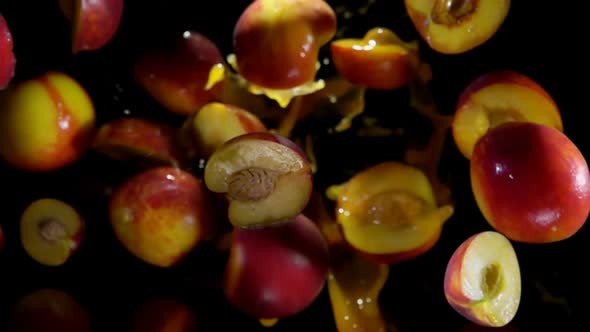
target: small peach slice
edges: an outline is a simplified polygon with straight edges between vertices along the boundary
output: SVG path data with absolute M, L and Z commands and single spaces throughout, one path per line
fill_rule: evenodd
M 509 70 L 500 70 L 483 74 L 468 84 L 459 97 L 452 125 L 452 132 L 454 140 L 459 150 L 466 158 L 470 159 L 476 142 L 489 130 L 503 123 L 517 121 L 532 122 L 547 125 L 563 131 L 563 126 L 560 112 L 555 102 L 546 90 L 531 78 L 523 74 Z
M 79 247 L 83 239 L 85 228 L 85 223 L 83 219 L 73 207 L 63 201 L 51 198 L 43 198 L 34 201 L 28 205 L 22 214 L 20 220 L 20 236 L 22 245 L 29 256 L 39 263 L 50 266 L 59 266 L 65 263 L 69 258 Z
M 0 90 L 4 89 L 11 81 L 15 74 L 16 60 L 15 55 L 13 49 L 13 42 L 12 35 L 10 31 L 6 21 L 0 13 Z
M 378 299 L 379 294 L 384 286 L 389 274 L 389 267 L 385 264 L 375 264 L 356 256 L 352 257 L 344 262 L 330 268 L 327 284 L 334 317 L 338 331 L 343 332 L 363 331 L 382 332 L 386 331 L 385 321 L 380 310 Z
M 9 332 L 86 332 L 90 331 L 90 317 L 88 313 L 75 298 L 62 290 L 49 288 L 43 288 L 28 294 L 22 298 L 15 306 L 9 328 Z
M 213 153 L 206 165 L 204 173 L 205 182 L 210 191 L 221 193 L 226 193 L 229 199 L 228 216 L 229 220 L 234 226 L 243 227 L 261 227 L 292 219 L 304 209 L 312 194 L 312 171 L 304 152 L 293 142 L 287 138 L 279 135 L 268 133 L 251 133 L 238 136 L 228 141 Z
M 129 331 L 132 332 L 193 332 L 197 331 L 197 319 L 192 309 L 186 304 L 170 298 L 154 298 L 143 303 L 137 308 L 131 321 Z
M 370 89 L 395 89 L 406 85 L 412 76 L 412 59 L 413 55 L 394 32 L 386 28 L 377 27 L 368 31 L 362 39 L 353 38 L 337 39 L 331 43 L 331 52 L 333 63 L 339 74 L 352 83 L 363 85 Z
M 344 184 L 337 198 L 336 206 L 337 220 L 348 243 L 371 260 L 383 263 L 392 263 L 410 259 L 427 251 L 437 242 L 444 222 L 454 213 L 451 204 L 438 207 L 430 184 L 424 173 L 417 168 L 395 161 L 386 161 L 373 166 L 357 174 Z
M 111 198 L 109 208 L 110 221 L 116 236 L 124 247 L 132 254 L 144 262 L 161 267 L 169 267 L 177 263 L 204 239 L 208 236 L 212 226 L 212 218 L 209 198 L 205 187 L 199 179 L 187 172 L 175 167 L 156 167 L 144 171 L 130 178 L 115 190 Z
M 406 10 L 413 24 L 420 35 L 433 50 L 445 54 L 457 54 L 466 52 L 485 43 L 495 34 L 507 17 L 511 1 L 507 0 L 405 0 Z
M 93 148 L 97 151 L 116 160 L 133 161 L 141 164 L 152 165 L 178 165 L 182 155 L 176 133 L 176 129 L 165 124 L 140 118 L 122 118 L 113 120 L 102 125 L 97 132 L 93 141 Z
M 492 231 L 485 231 L 471 236 L 460 245 L 453 254 L 448 263 L 445 274 L 444 283 L 444 292 L 447 300 L 451 307 L 467 319 L 479 325 L 497 327 L 505 326 L 515 317 L 520 303 L 521 295 L 521 277 L 518 259 L 510 241 L 500 233 Z
M 84 51 L 93 51 L 101 48 L 111 41 L 118 30 L 123 14 L 124 0 L 59 0 L 60 9 L 64 15 L 72 24 L 72 52 L 77 53 Z
M 237 106 L 218 102 L 213 102 L 205 105 L 199 110 L 186 120 L 183 130 L 188 131 L 187 138 L 194 154 L 207 159 L 213 152 L 226 142 L 233 138 L 244 134 L 258 132 L 267 132 L 267 129 L 263 122 L 254 114 Z
M 67 74 L 59 72 L 48 72 L 35 78 L 12 85 L 0 93 L 0 101 L 0 157 L 14 167 L 21 170 L 43 172 L 56 170 L 71 164 L 79 160 L 89 147 L 95 123 L 95 109 L 92 101 L 83 86 Z

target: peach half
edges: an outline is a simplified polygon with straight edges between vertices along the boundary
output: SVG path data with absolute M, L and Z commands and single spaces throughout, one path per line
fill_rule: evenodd
M 276 134 L 266 133 L 249 133 L 232 138 L 214 152 L 208 160 L 204 172 L 204 181 L 209 190 L 218 193 L 225 193 L 229 199 L 228 214 L 228 219 L 234 226 L 243 227 L 262 227 L 289 220 L 298 215 L 306 206 L 311 196 L 313 179 L 310 164 L 304 152 L 293 142 L 287 138 Z
M 233 39 L 233 46 L 239 73 L 247 80 L 261 87 L 276 89 L 291 89 L 313 81 L 316 76 L 318 56 L 320 48 L 333 38 L 336 32 L 336 14 L 328 3 L 323 0 L 255 0 L 243 11 L 234 28 Z
M 4 89 L 12 80 L 15 74 L 16 60 L 15 55 L 13 49 L 13 42 L 12 35 L 9 28 L 7 23 L 4 17 L 0 13 L 0 90 Z
M 213 152 L 226 142 L 233 138 L 244 134 L 258 132 L 267 132 L 268 130 L 264 124 L 257 116 L 250 112 L 237 106 L 229 104 L 217 102 L 213 102 L 205 105 L 186 120 L 182 129 L 184 135 L 185 141 L 192 151 L 193 155 L 205 158 L 210 157 Z
M 75 298 L 62 290 L 49 288 L 44 288 L 32 292 L 24 296 L 15 306 L 9 325 L 9 332 L 86 332 L 90 331 L 90 317 L 88 313 Z
M 193 31 L 186 31 L 176 41 L 175 46 L 169 49 L 160 49 L 150 50 L 140 56 L 133 67 L 133 74 L 136 81 L 150 96 L 171 112 L 182 115 L 189 115 L 195 112 L 204 105 L 217 99 L 217 95 L 223 86 L 224 80 L 216 83 L 213 87 L 206 89 L 212 67 L 218 64 L 224 63 L 223 55 L 215 43 L 204 35 Z
M 41 198 L 30 203 L 23 212 L 20 219 L 20 237 L 22 246 L 29 256 L 36 261 L 44 265 L 53 266 L 59 266 L 64 264 L 78 249 L 85 235 L 85 222 L 81 215 L 70 205 L 60 200 L 49 198 Z
M 393 263 L 408 260 L 418 256 L 431 249 L 438 240 L 444 223 L 454 213 L 451 204 L 438 207 L 430 184 L 425 174 L 417 168 L 395 161 L 385 161 L 359 172 L 340 187 L 336 203 L 336 216 L 346 242 L 366 258 L 377 263 Z
M 406 85 L 413 76 L 412 59 L 414 55 L 394 32 L 386 28 L 379 27 L 369 30 L 362 39 L 354 38 L 337 39 L 331 42 L 331 54 L 334 65 L 340 75 L 352 83 L 365 86 L 370 89 L 378 89 L 382 90 L 395 89 Z
M 289 221 L 270 227 L 255 229 L 234 228 L 231 249 L 225 272 L 224 292 L 227 299 L 233 306 L 255 318 L 262 319 L 278 319 L 293 316 L 307 308 L 319 295 L 325 284 L 329 263 L 329 254 L 327 242 L 315 223 L 302 214 Z
M 93 1 L 87 0 L 59 0 L 60 8 L 65 16 L 72 23 L 72 52 L 77 53 L 84 51 L 93 51 L 101 48 L 111 41 L 117 32 L 123 16 L 124 0 L 97 0 Z
M 472 191 L 481 212 L 490 225 L 513 241 L 532 243 L 545 243 L 563 240 L 572 236 L 585 224 L 590 212 L 590 174 L 586 160 L 575 144 L 562 132 L 552 127 L 529 122 L 506 123 L 491 130 L 477 143 L 470 165 Z
M 198 331 L 197 326 L 197 319 L 192 309 L 185 303 L 169 298 L 153 298 L 141 304 L 136 310 L 129 326 L 129 332 L 193 332 Z
M 549 94 L 542 86 L 526 75 L 510 70 L 498 70 L 481 75 L 467 85 L 459 97 L 452 125 L 452 132 L 454 140 L 459 150 L 467 159 L 471 158 L 475 144 L 488 130 L 506 122 L 521 121 L 538 123 L 550 126 L 563 132 L 563 126 L 560 112 L 555 102 Z
M 511 1 L 507 0 L 405 0 L 406 10 L 414 26 L 420 35 L 433 50 L 445 54 L 457 54 L 469 51 L 483 44 L 493 37 L 508 15 Z
M 97 151 L 113 159 L 136 163 L 146 165 L 179 165 L 182 155 L 175 128 L 162 123 L 140 118 L 119 118 L 108 122 L 102 125 L 95 134 L 92 146 Z
M 505 326 L 512 321 L 518 310 L 521 297 L 521 278 L 518 258 L 509 240 L 502 234 L 492 231 L 485 231 L 471 236 L 458 247 L 449 260 L 445 273 L 444 282 L 444 291 L 446 299 L 453 309 L 467 319 L 479 325 L 495 327 Z
M 109 208 L 110 221 L 115 234 L 123 246 L 133 255 L 144 262 L 160 267 L 169 267 L 177 263 L 199 243 L 208 236 L 213 225 L 209 199 L 206 189 L 202 182 L 191 174 L 178 168 L 161 166 L 146 170 L 130 178 L 117 188 L 111 196 Z
M 0 106 L 2 110 L 0 114 L 0 157 L 14 167 L 22 170 L 39 172 L 53 171 L 78 161 L 87 150 L 93 135 L 95 120 L 95 111 L 92 101 L 84 88 L 74 79 L 66 74 L 59 72 L 49 72 L 35 78 L 12 85 L 0 93 Z

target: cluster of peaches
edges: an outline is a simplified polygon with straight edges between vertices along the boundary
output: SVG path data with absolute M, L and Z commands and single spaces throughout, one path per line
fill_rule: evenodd
M 517 314 L 521 293 L 519 261 L 510 241 L 539 244 L 565 240 L 582 228 L 590 212 L 590 173 L 583 155 L 564 133 L 559 109 L 549 93 L 527 75 L 507 70 L 484 73 L 464 88 L 452 116 L 441 115 L 415 92 L 412 104 L 432 120 L 439 132 L 425 151 L 408 151 L 405 160 L 387 160 L 359 172 L 344 183 L 333 185 L 323 193 L 313 186 L 317 166 L 311 148 L 290 135 L 298 121 L 326 103 L 336 103 L 352 87 L 385 91 L 409 87 L 413 91 L 424 89 L 431 78 L 430 66 L 421 61 L 417 41 L 405 42 L 388 28 L 372 28 L 361 38 L 336 38 L 337 14 L 324 0 L 254 0 L 243 12 L 235 26 L 233 40 L 234 53 L 224 58 L 214 42 L 196 31 L 186 31 L 173 49 L 146 51 L 133 67 L 135 81 L 172 114 L 187 118 L 179 128 L 137 117 L 124 117 L 97 124 L 93 103 L 83 86 L 66 73 L 50 71 L 32 80 L 11 82 L 18 65 L 12 51 L 13 43 L 6 21 L 0 18 L 0 157 L 14 168 L 30 172 L 52 172 L 77 162 L 92 150 L 115 160 L 141 165 L 143 169 L 110 192 L 109 217 L 115 236 L 130 253 L 146 263 L 163 268 L 173 266 L 204 241 L 214 241 L 229 252 L 224 279 L 224 292 L 231 305 L 267 325 L 305 310 L 327 286 L 338 331 L 386 331 L 386 324 L 378 306 L 378 295 L 387 278 L 390 265 L 419 257 L 434 247 L 455 210 L 446 187 L 436 174 L 445 132 L 450 129 L 457 149 L 469 160 L 472 191 L 482 216 L 493 229 L 474 234 L 459 245 L 449 261 L 442 285 L 449 305 L 478 326 L 506 326 Z M 418 33 L 432 50 L 451 55 L 469 51 L 490 39 L 508 16 L 510 0 L 404 0 L 407 12 Z M 84 241 L 85 220 L 72 205 L 56 198 L 43 197 L 31 203 L 22 214 L 20 225 L 22 247 L 34 260 L 49 266 L 64 265 Z M 123 9 L 123 0 L 81 1 L 58 1 L 73 27 L 72 52 L 98 50 L 116 34 Z M 317 77 L 320 50 L 328 45 L 339 78 L 325 81 Z M 345 131 L 356 111 L 337 129 Z M 265 121 L 270 112 L 274 121 Z

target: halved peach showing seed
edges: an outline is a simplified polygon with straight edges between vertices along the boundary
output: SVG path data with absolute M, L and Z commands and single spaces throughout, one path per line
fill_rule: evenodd
M 385 161 L 364 170 L 358 173 L 341 186 L 336 203 L 337 221 L 341 228 L 346 241 L 367 259 L 380 263 L 392 263 L 408 260 L 424 253 L 433 247 L 439 238 L 444 222 L 454 213 L 451 204 L 438 207 L 430 184 L 425 174 L 417 168 L 395 161 Z
M 102 125 L 98 130 L 93 141 L 93 148 L 97 151 L 116 160 L 120 160 L 147 165 L 178 165 L 182 157 L 181 149 L 177 137 L 176 129 L 163 123 L 139 118 L 119 118 L 108 122 Z
M 44 288 L 32 292 L 24 296 L 15 306 L 9 325 L 9 331 L 14 332 L 86 332 L 90 331 L 90 318 L 89 314 L 83 306 L 73 297 L 62 290 L 49 288 Z
M 292 219 L 300 213 L 305 207 L 310 198 L 312 190 L 312 171 L 305 153 L 293 142 L 287 138 L 279 135 L 268 133 L 251 133 L 238 136 L 228 141 L 213 153 L 205 166 L 204 179 L 209 190 L 219 193 L 225 193 L 229 199 L 228 218 L 233 225 L 240 227 L 261 227 Z
M 20 219 L 20 237 L 22 246 L 29 256 L 36 261 L 42 264 L 50 266 L 58 266 L 64 264 L 79 247 L 83 239 L 85 231 L 85 222 L 81 215 L 70 205 L 60 200 L 52 198 L 41 198 L 30 203 L 23 212 Z
M 246 110 L 234 105 L 217 102 L 213 102 L 205 105 L 186 120 L 182 130 L 185 144 L 192 150 L 191 155 L 207 158 L 218 148 L 226 142 L 233 138 L 244 134 L 258 132 L 266 132 L 267 129 L 263 122 L 254 114 Z
M 332 61 L 339 74 L 352 83 L 363 85 L 370 89 L 393 89 L 401 87 L 408 83 L 412 76 L 414 57 L 415 56 L 395 33 L 387 28 L 377 27 L 368 31 L 362 39 L 354 38 L 346 38 L 334 40 L 331 44 Z
M 538 83 L 531 78 L 521 73 L 509 70 L 498 70 L 481 75 L 467 85 L 459 97 L 452 125 L 452 132 L 454 140 L 459 150 L 466 158 L 470 159 L 476 142 L 489 130 L 503 123 L 517 121 L 532 122 L 547 125 L 557 129 L 563 132 L 563 126 L 560 112 L 555 102 L 547 91 Z
M 444 284 L 444 292 L 447 300 L 451 307 L 464 317 L 475 323 L 485 326 L 498 327 L 507 325 L 515 316 L 519 307 L 521 296 L 521 277 L 518 259 L 510 241 L 500 233 L 492 231 L 485 231 L 471 236 L 458 247 L 449 260 L 445 273 Z
M 495 34 L 507 17 L 511 1 L 507 0 L 405 0 L 406 10 L 413 24 L 420 35 L 432 49 L 445 54 L 456 54 L 468 51 L 485 43 Z

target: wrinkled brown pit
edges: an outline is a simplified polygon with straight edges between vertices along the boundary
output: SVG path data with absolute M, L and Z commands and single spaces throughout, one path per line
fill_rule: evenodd
M 65 238 L 67 234 L 66 229 L 62 222 L 56 219 L 52 218 L 48 218 L 41 221 L 38 226 L 39 233 L 43 239 L 47 241 L 52 242 L 58 241 Z
M 500 268 L 497 264 L 490 264 L 485 267 L 482 276 L 482 291 L 486 298 L 493 298 L 497 294 L 501 287 L 502 280 Z
M 393 226 L 405 226 L 411 224 L 414 219 L 424 211 L 426 203 L 423 199 L 411 193 L 395 190 L 380 193 L 372 196 L 365 203 L 365 221 L 374 224 L 385 224 Z
M 228 178 L 228 197 L 233 200 L 244 201 L 259 201 L 269 196 L 273 192 L 280 173 L 276 171 L 264 168 L 254 167 L 247 168 L 234 173 Z
M 478 3 L 478 0 L 435 0 L 431 15 L 433 22 L 439 24 L 451 26 L 459 24 L 463 21 L 467 20 L 477 7 Z
M 513 110 L 496 110 L 488 113 L 488 119 L 490 128 L 493 128 L 505 123 L 510 122 L 521 121 L 525 121 L 524 117 L 518 112 Z

